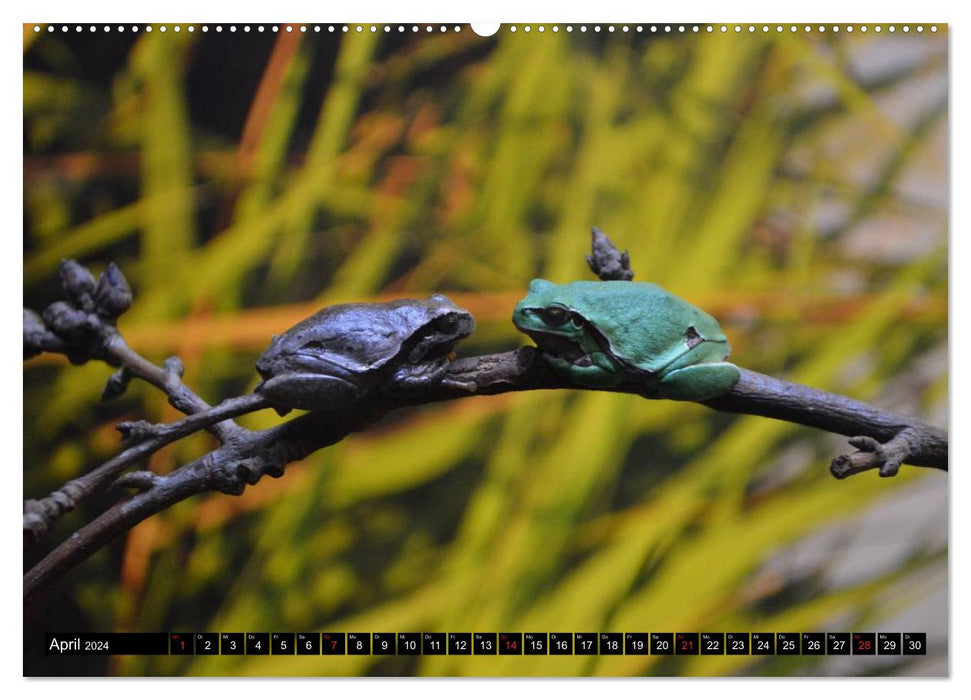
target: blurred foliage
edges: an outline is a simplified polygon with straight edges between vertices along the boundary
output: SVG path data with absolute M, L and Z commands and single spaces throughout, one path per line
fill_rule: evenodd
M 24 34 L 24 305 L 39 307 L 57 297 L 56 262 L 69 255 L 98 268 L 115 259 L 135 288 L 136 302 L 121 324 L 132 346 L 156 361 L 177 353 L 186 363 L 186 381 L 210 402 L 253 389 L 255 359 L 272 335 L 326 304 L 443 292 L 474 313 L 480 327 L 461 349 L 467 355 L 523 345 L 508 316 L 534 275 L 562 281 L 585 278 L 589 226 L 598 224 L 629 252 L 638 279 L 658 282 L 721 319 L 739 364 L 947 424 L 947 31 L 921 35 L 788 33 L 655 35 L 633 32 L 502 32 L 485 40 L 464 29 L 458 33 L 172 33 Z M 873 629 L 946 592 L 946 475 L 906 469 L 898 479 L 831 479 L 827 462 L 847 447 L 840 438 L 774 420 L 719 415 L 701 406 L 590 392 L 547 392 L 482 398 L 398 413 L 235 497 L 195 498 L 145 522 L 71 573 L 25 621 L 25 636 L 53 629 L 170 631 L 789 631 Z M 133 674 L 465 675 L 914 673 L 900 657 L 841 667 L 818 657 L 222 657 L 82 659 L 62 672 Z M 110 369 L 42 356 L 24 368 L 25 496 L 39 497 L 118 452 L 113 425 L 124 418 L 176 419 L 158 391 L 136 384 L 121 401 L 96 403 Z M 151 468 L 168 471 L 213 447 L 209 437 L 196 435 L 153 456 Z M 913 495 L 926 496 L 873 529 L 867 521 Z M 65 519 L 60 538 L 92 517 L 96 502 Z M 280 420 L 265 411 L 242 420 L 256 429 Z M 27 658 L 25 672 L 51 672 L 50 660 Z M 946 630 L 930 629 L 936 650 L 946 644 Z

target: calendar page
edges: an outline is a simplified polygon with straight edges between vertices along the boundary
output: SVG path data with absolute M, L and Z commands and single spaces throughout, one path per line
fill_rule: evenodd
M 833 677 L 948 676 L 948 400 L 949 49 L 947 23 L 581 23 L 224 23 L 23 25 L 24 676 Z

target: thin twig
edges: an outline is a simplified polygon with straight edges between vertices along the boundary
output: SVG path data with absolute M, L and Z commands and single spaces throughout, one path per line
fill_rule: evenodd
M 216 406 L 168 424 L 151 424 L 146 422 L 122 423 L 117 427 L 123 434 L 123 440 L 132 446 L 99 467 L 69 482 L 43 499 L 24 501 L 23 529 L 25 546 L 38 544 L 49 532 L 54 523 L 64 515 L 77 507 L 82 501 L 103 488 L 126 469 L 170 443 L 210 426 L 216 422 L 268 407 L 266 400 L 254 393 L 226 400 Z
M 208 412 L 212 407 L 192 391 L 182 380 L 184 368 L 179 358 L 173 356 L 166 359 L 162 367 L 158 367 L 131 349 L 115 328 L 106 329 L 105 353 L 110 364 L 121 367 L 121 371 L 144 380 L 166 393 L 170 404 L 185 415 Z M 240 428 L 232 420 L 225 420 L 217 423 L 208 422 L 203 426 L 224 442 L 232 437 Z
M 235 495 L 241 494 L 247 484 L 254 484 L 264 475 L 277 478 L 283 475 L 285 466 L 325 446 L 336 443 L 350 433 L 364 428 L 365 424 L 352 422 L 357 418 L 347 413 L 328 415 L 309 413 L 264 431 L 249 431 L 213 451 L 165 476 L 142 472 L 131 482 L 139 484 L 141 492 L 119 503 L 79 530 L 49 553 L 24 576 L 24 599 L 26 603 L 66 572 L 93 554 L 119 534 L 128 530 L 147 518 L 193 496 L 206 492 L 214 491 Z

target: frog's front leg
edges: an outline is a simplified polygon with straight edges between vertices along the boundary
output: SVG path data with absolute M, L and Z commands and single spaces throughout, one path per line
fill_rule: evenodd
M 544 353 L 544 357 L 557 373 L 578 384 L 598 388 L 611 388 L 621 383 L 625 378 L 617 364 L 608 354 L 600 352 L 595 352 L 588 354 L 577 360 L 569 361 L 548 353 Z
M 393 375 L 392 382 L 396 389 L 406 392 L 420 392 L 427 387 L 440 384 L 444 386 L 459 388 L 471 392 L 478 388 L 475 382 L 448 378 L 447 373 L 447 364 L 443 363 L 405 364 L 398 368 Z
M 693 365 L 667 373 L 657 386 L 657 397 L 680 400 L 704 401 L 728 393 L 741 377 L 738 367 L 729 362 L 714 362 Z

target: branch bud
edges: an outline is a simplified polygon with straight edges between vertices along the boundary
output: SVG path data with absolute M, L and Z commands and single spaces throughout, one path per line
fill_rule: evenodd
M 102 393 L 101 400 L 106 401 L 117 397 L 123 395 L 129 384 L 132 377 L 126 368 L 122 368 L 115 372 L 110 376 Z
M 163 365 L 165 371 L 179 380 L 184 374 L 185 368 L 181 359 L 177 356 L 170 356 L 164 360 Z
M 150 471 L 134 471 L 122 475 L 113 483 L 111 488 L 116 489 L 127 488 L 142 492 L 149 490 L 155 485 L 157 479 L 157 475 Z
M 138 421 L 128 421 L 117 424 L 116 429 L 121 433 L 123 445 L 130 446 L 140 443 L 158 434 L 158 427 L 146 421 L 140 420 Z
M 43 313 L 43 321 L 52 332 L 63 338 L 71 340 L 84 340 L 90 331 L 90 325 L 86 313 L 73 307 L 68 302 L 58 301 L 47 307 Z
M 89 270 L 72 259 L 66 259 L 61 261 L 59 268 L 59 274 L 63 290 L 67 298 L 80 308 L 86 311 L 94 311 L 94 303 L 92 297 L 96 288 L 96 282 Z
M 586 257 L 590 269 L 602 280 L 618 280 L 629 281 L 635 276 L 630 267 L 629 253 L 625 251 L 621 253 L 607 235 L 594 226 L 591 233 L 592 238 L 591 255 Z
M 99 314 L 109 318 L 116 318 L 129 309 L 132 303 L 132 293 L 129 285 L 117 265 L 111 262 L 103 273 L 99 277 L 94 296 L 94 300 Z
M 24 360 L 29 359 L 41 353 L 43 347 L 42 340 L 47 331 L 42 318 L 35 312 L 24 307 L 23 312 L 23 346 Z

